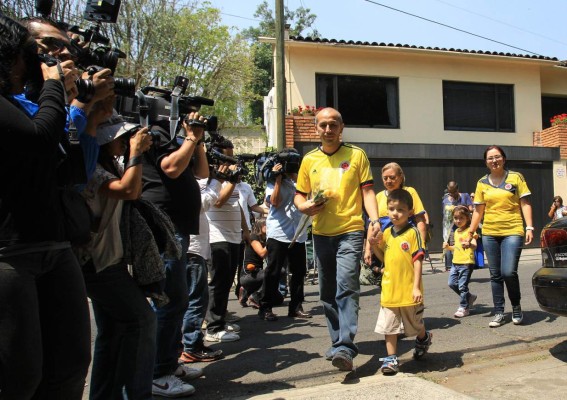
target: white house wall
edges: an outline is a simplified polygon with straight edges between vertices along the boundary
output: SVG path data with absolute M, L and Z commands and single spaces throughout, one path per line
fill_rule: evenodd
M 286 68 L 288 75 L 288 107 L 300 105 L 315 105 L 316 94 L 315 75 L 319 73 L 395 77 L 399 78 L 399 95 L 400 129 L 359 128 L 345 128 L 344 139 L 351 142 L 379 142 L 447 144 L 451 143 L 468 144 L 493 144 L 523 146 L 533 146 L 533 132 L 541 130 L 541 105 L 542 83 L 540 68 L 551 69 L 553 64 L 513 58 L 462 53 L 433 51 L 414 51 L 396 48 L 355 47 L 350 46 L 311 44 L 300 46 L 288 46 L 286 50 L 288 64 Z M 442 80 L 449 80 L 482 83 L 514 84 L 515 133 L 463 131 L 445 131 L 443 124 Z M 558 70 L 543 80 L 546 93 L 567 93 L 565 71 Z M 562 76 L 564 81 L 556 88 L 557 82 L 561 81 Z

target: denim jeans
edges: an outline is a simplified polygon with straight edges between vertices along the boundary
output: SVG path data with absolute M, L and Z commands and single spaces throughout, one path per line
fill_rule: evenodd
M 289 249 L 289 243 L 283 242 L 270 238 L 266 243 L 268 254 L 268 258 L 267 265 L 264 276 L 265 281 L 264 286 L 264 295 L 261 301 L 261 309 L 270 309 L 277 303 L 281 296 L 277 293 L 282 269 L 287 265 L 291 274 L 291 278 L 289 283 L 290 301 L 288 307 L 288 313 L 295 312 L 304 300 L 304 281 L 306 273 L 306 254 L 305 243 L 296 243 Z
M 8 257 L 0 258 L 0 396 L 2 400 L 51 399 L 81 400 L 90 361 L 90 319 L 84 281 L 78 262 L 70 247 L 59 250 L 49 250 Z
M 83 273 L 87 289 L 87 293 L 91 300 L 97 328 L 91 376 L 90 400 L 123 399 L 123 391 L 128 399 L 152 400 L 152 383 L 155 355 L 156 316 L 142 291 L 129 273 L 126 265 L 122 263 L 108 267 L 97 273 L 91 262 L 83 267 Z
M 457 294 L 460 296 L 460 307 L 465 308 L 465 309 L 469 307 L 469 301 L 468 301 L 470 294 L 468 286 L 469 282 L 471 278 L 474 267 L 473 265 L 453 265 L 451 268 L 449 277 L 448 282 L 449 287 Z
M 208 285 L 209 293 L 209 304 L 206 317 L 207 321 L 207 331 L 212 333 L 221 331 L 225 329 L 225 315 L 227 310 L 229 294 L 237 269 L 241 244 L 240 243 L 220 242 L 215 243 L 211 243 L 212 260 L 210 274 L 211 279 Z
M 511 304 L 515 306 L 520 304 L 521 296 L 518 275 L 517 271 L 523 243 L 523 237 L 519 235 L 497 237 L 484 235 L 482 238 L 483 245 L 488 259 L 494 307 L 494 313 L 503 313 L 505 308 L 504 285 L 505 283 Z
M 203 334 L 201 328 L 207 309 L 209 300 L 208 285 L 208 271 L 206 261 L 204 258 L 198 255 L 189 253 L 187 256 L 186 277 L 188 292 L 188 306 L 184 315 L 182 329 L 183 336 L 182 338 L 184 351 L 193 352 L 200 350 L 203 345 Z
M 182 338 L 182 324 L 184 315 L 187 309 L 188 300 L 186 270 L 187 256 L 186 252 L 188 247 L 189 239 L 188 235 L 182 235 L 176 232 L 176 237 L 181 245 L 182 255 L 180 259 L 164 259 L 166 274 L 165 292 L 169 298 L 169 303 L 164 306 L 158 308 L 154 306 L 157 318 L 156 355 L 154 373 L 154 379 L 167 375 L 173 374 L 178 366 L 179 348 Z
M 357 231 L 335 236 L 327 236 L 313 235 L 315 257 L 319 270 L 319 281 L 320 295 L 332 343 L 331 353 L 335 354 L 339 350 L 347 351 L 353 358 L 358 354 L 358 348 L 354 343 L 354 339 L 357 332 L 358 322 L 360 288 L 359 281 L 359 271 L 363 240 L 363 231 Z

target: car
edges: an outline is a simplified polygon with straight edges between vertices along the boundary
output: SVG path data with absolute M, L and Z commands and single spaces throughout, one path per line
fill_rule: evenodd
M 532 281 L 532 285 L 536 299 L 541 309 L 550 313 L 561 316 L 567 316 L 567 217 L 556 220 L 550 223 L 543 228 L 541 234 L 541 243 L 542 267 L 533 274 Z

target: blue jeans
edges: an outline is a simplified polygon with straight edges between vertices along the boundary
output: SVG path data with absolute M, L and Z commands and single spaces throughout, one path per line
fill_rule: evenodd
M 333 355 L 340 350 L 345 351 L 354 357 L 358 354 L 358 348 L 354 343 L 354 339 L 357 332 L 358 322 L 360 288 L 359 281 L 359 270 L 363 241 L 363 231 L 357 231 L 335 236 L 327 236 L 313 235 L 315 257 L 319 270 L 319 281 L 320 295 L 332 343 L 331 351 Z
M 494 307 L 494 313 L 503 313 L 505 308 L 504 285 L 505 283 L 511 304 L 515 306 L 520 304 L 521 296 L 518 275 L 517 271 L 523 243 L 523 237 L 519 235 L 497 237 L 484 235 L 482 238 L 483 245 L 488 259 Z
M 184 315 L 182 328 L 183 338 L 182 337 L 184 351 L 193 352 L 200 350 L 203 346 L 203 334 L 201 328 L 207 310 L 209 298 L 208 287 L 208 278 L 207 280 L 208 271 L 206 261 L 203 257 L 191 253 L 187 255 L 186 277 L 188 292 L 188 306 Z
M 470 294 L 468 286 L 469 282 L 471 278 L 474 265 L 453 265 L 451 268 L 449 277 L 448 282 L 449 287 L 457 294 L 460 296 L 460 307 L 465 308 L 465 309 L 469 307 L 469 301 L 468 301 Z
M 0 396 L 1 400 L 46 399 L 81 400 L 90 360 L 90 317 L 84 282 L 80 267 L 70 247 L 59 250 L 48 250 L 8 257 L 0 258 Z
M 129 273 L 125 264 L 119 264 L 108 267 L 97 273 L 91 262 L 82 267 L 88 295 L 92 301 L 92 305 L 97 327 L 97 333 L 94 350 L 90 389 L 90 400 L 124 399 L 123 391 L 127 399 L 152 399 L 152 387 L 156 342 L 156 316 L 142 291 Z
M 173 374 L 178 366 L 179 348 L 182 338 L 182 321 L 188 305 L 187 280 L 186 275 L 187 251 L 189 240 L 188 235 L 182 235 L 176 232 L 176 237 L 181 245 L 182 255 L 180 259 L 164 259 L 166 273 L 165 292 L 169 298 L 169 303 L 162 307 L 157 308 L 154 306 L 157 318 L 156 355 L 154 373 L 154 379 L 167 375 Z

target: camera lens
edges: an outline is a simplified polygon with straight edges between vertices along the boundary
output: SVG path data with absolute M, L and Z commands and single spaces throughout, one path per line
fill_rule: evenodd
M 134 79 L 130 78 L 114 78 L 114 91 L 116 95 L 128 97 L 135 97 L 136 87 Z
M 89 80 L 83 79 L 78 79 L 75 81 L 76 87 L 77 85 L 78 93 L 77 100 L 83 103 L 89 103 L 95 95 L 95 88 L 93 82 Z

